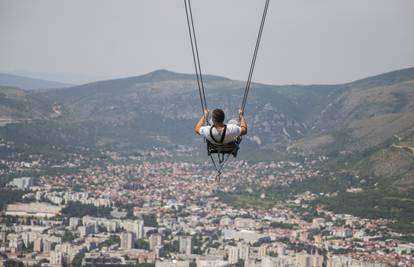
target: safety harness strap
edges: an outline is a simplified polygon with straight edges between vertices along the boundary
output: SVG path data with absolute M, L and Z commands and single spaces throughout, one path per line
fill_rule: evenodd
M 227 127 L 227 125 L 224 125 L 224 128 L 221 136 L 220 141 L 217 141 L 214 137 L 212 132 L 214 125 L 210 127 L 210 136 L 214 142 L 221 144 L 222 144 L 225 138 Z

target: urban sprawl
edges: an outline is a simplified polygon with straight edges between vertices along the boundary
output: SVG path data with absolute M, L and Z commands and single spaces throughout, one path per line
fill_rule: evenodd
M 259 189 L 275 186 L 289 186 L 292 182 L 312 179 L 319 175 L 315 162 L 300 163 L 291 161 L 250 163 L 245 161 L 231 161 L 227 166 L 220 183 L 216 183 L 210 163 L 197 164 L 188 162 L 152 161 L 135 158 L 125 161 L 112 154 L 112 163 L 96 164 L 85 167 L 79 164 L 85 160 L 77 154 L 70 162 L 47 167 L 52 169 L 79 168 L 74 172 L 20 176 L 29 170 L 43 168 L 49 163 L 40 158 L 22 161 L 2 160 L 1 176 L 15 175 L 3 189 L 23 193 L 21 201 L 4 204 L 0 225 L 0 265 L 15 266 L 20 263 L 26 266 L 138 266 L 217 267 L 222 266 L 277 267 L 293 266 L 306 267 L 349 267 L 414 266 L 414 244 L 395 238 L 383 238 L 384 232 L 391 236 L 399 236 L 388 228 L 389 220 L 360 218 L 345 214 L 336 214 L 318 205 L 316 215 L 307 218 L 308 201 L 318 196 L 308 191 L 270 206 L 237 207 L 223 200 L 222 195 L 235 192 L 254 192 Z M 269 196 L 263 193 L 256 198 L 264 203 Z

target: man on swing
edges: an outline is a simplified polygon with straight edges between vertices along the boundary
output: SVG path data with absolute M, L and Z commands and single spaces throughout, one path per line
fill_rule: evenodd
M 207 121 L 209 113 L 206 109 L 203 116 L 199 120 L 195 127 L 196 134 L 200 135 L 205 138 L 210 142 L 217 145 L 222 145 L 230 143 L 236 141 L 237 137 L 242 136 L 247 134 L 247 124 L 242 111 L 239 111 L 239 118 L 240 124 L 239 126 L 236 120 L 230 120 L 228 124 L 224 124 L 225 115 L 222 109 L 216 109 L 212 111 L 212 116 L 213 126 L 203 126 L 206 121 Z

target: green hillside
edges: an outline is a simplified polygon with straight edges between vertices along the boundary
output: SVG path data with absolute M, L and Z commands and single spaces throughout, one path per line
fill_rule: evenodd
M 384 74 L 345 84 L 335 85 L 295 85 L 275 86 L 254 83 L 246 108 L 246 117 L 250 127 L 248 136 L 244 139 L 242 148 L 250 153 L 241 153 L 241 158 L 256 159 L 270 159 L 278 155 L 293 153 L 329 156 L 329 160 L 324 167 L 351 172 L 357 175 L 373 177 L 381 184 L 397 189 L 409 190 L 414 188 L 413 174 L 414 104 L 414 67 Z M 174 152 L 180 145 L 193 150 L 198 156 L 205 145 L 193 132 L 194 123 L 201 114 L 194 76 L 161 70 L 140 76 L 92 83 L 69 88 L 27 92 L 19 89 L 0 88 L 0 118 L 5 122 L 0 129 L 0 137 L 14 143 L 13 150 L 28 154 L 37 151 L 54 154 L 69 151 L 85 152 L 109 150 L 133 153 L 140 150 L 162 147 Z M 205 76 L 207 102 L 210 109 L 222 107 L 229 118 L 235 118 L 242 98 L 244 83 L 216 76 Z M 2 148 L 0 155 L 10 155 L 10 150 Z

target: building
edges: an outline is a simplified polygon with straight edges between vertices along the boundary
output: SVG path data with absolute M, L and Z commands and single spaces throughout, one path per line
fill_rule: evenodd
M 34 178 L 30 177 L 22 177 L 20 178 L 15 178 L 8 184 L 11 186 L 13 186 L 23 190 L 29 189 L 30 187 L 34 186 Z
M 190 262 L 188 261 L 156 261 L 155 266 L 156 267 L 188 267 L 190 266 Z
M 52 248 L 53 242 L 52 242 L 49 240 L 46 239 L 42 241 L 43 245 L 43 252 L 47 253 L 50 252 L 51 252 Z
M 8 239 L 6 239 L 7 237 L 7 233 L 5 231 L 1 231 L 3 232 L 0 232 L 0 242 L 4 242 Z
M 234 264 L 238 262 L 240 259 L 245 260 L 245 261 L 249 259 L 250 248 L 247 244 L 239 243 L 238 242 L 237 246 L 229 246 L 228 249 L 228 259 L 230 264 Z
M 154 251 L 156 248 L 161 246 L 162 244 L 162 236 L 159 234 L 152 234 L 149 238 L 149 247 L 151 251 Z
M 69 227 L 74 230 L 75 229 L 81 224 L 81 219 L 76 217 L 71 217 L 69 220 Z
M 126 262 L 125 258 L 118 255 L 112 255 L 108 253 L 105 253 L 98 252 L 94 253 L 86 253 L 84 258 L 82 261 L 82 266 L 85 267 L 117 267 L 128 266 Z
M 329 254 L 328 253 L 327 265 L 325 266 L 330 267 L 385 267 L 389 265 L 381 263 L 368 262 L 361 260 L 354 259 L 348 256 L 334 255 L 333 256 Z
M 38 238 L 34 241 L 33 250 L 35 252 L 42 252 L 43 248 L 43 242 L 42 238 Z
M 139 239 L 144 238 L 144 221 L 142 220 L 127 220 L 125 221 L 124 221 L 121 227 L 125 230 L 125 231 L 134 233 L 136 238 Z
M 292 259 L 289 257 L 281 256 L 283 257 L 271 257 L 267 256 L 263 258 L 262 261 L 261 267 L 287 267 L 298 266 L 295 264 L 293 264 Z
M 216 256 L 210 255 L 208 256 L 198 256 L 196 260 L 196 263 L 197 267 L 225 267 L 230 266 L 230 263 L 227 261 L 223 260 L 223 257 L 219 256 Z
M 8 204 L 6 210 L 5 215 L 11 216 L 30 217 L 39 217 L 43 218 L 45 217 L 49 218 L 54 217 L 60 214 L 62 209 L 62 207 L 49 204 L 50 203 L 38 203 L 35 202 L 31 203 L 24 203 Z
M 335 228 L 334 234 L 336 237 L 345 238 L 349 238 L 353 236 L 353 231 L 351 229 L 347 228 L 337 228 L 336 230 Z
M 322 256 L 318 254 L 314 254 L 314 255 L 306 253 L 299 253 L 297 256 L 297 266 L 300 267 L 322 267 L 323 261 L 323 256 Z
M 89 224 L 85 226 L 82 226 L 78 227 L 78 230 L 81 238 L 83 238 L 91 234 L 94 234 L 95 232 L 95 226 L 93 224 Z
M 256 225 L 256 221 L 250 218 L 236 218 L 234 221 L 234 225 L 236 228 L 243 229 L 251 229 L 255 227 Z
M 131 232 L 124 232 L 120 234 L 121 244 L 121 249 L 127 250 L 132 249 L 134 248 L 135 240 L 135 234 Z
M 231 226 L 233 224 L 233 220 L 230 218 L 226 216 L 222 218 L 221 217 L 219 224 L 222 226 Z
M 241 243 L 238 243 L 237 245 L 238 249 L 238 253 L 239 259 L 245 260 L 245 261 L 249 259 L 250 252 L 250 248 L 249 245 Z
M 258 258 L 260 259 L 264 258 L 267 254 L 268 245 L 267 244 L 263 244 L 259 247 L 258 254 Z
M 234 264 L 238 262 L 239 257 L 238 248 L 235 246 L 229 246 L 228 249 L 228 259 L 230 264 Z
M 12 253 L 15 253 L 20 252 L 23 250 L 24 244 L 23 240 L 20 235 L 9 235 L 9 247 Z
M 63 265 L 64 257 L 62 252 L 51 251 L 53 252 L 50 253 L 50 259 L 49 257 L 50 263 L 50 265 L 53 267 L 61 267 Z
M 192 253 L 192 237 L 190 236 L 180 236 L 179 241 L 179 252 L 187 255 L 191 255 Z

